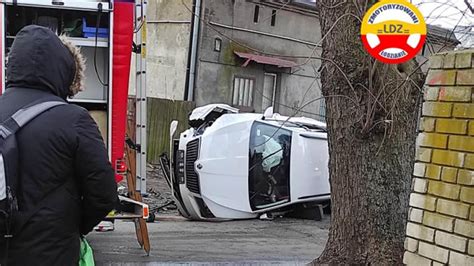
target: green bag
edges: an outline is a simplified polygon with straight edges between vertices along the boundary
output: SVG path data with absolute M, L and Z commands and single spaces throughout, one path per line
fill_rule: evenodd
M 79 266 L 95 266 L 94 258 L 93 255 L 93 251 L 92 249 L 84 237 L 81 237 L 81 241 L 80 254 Z

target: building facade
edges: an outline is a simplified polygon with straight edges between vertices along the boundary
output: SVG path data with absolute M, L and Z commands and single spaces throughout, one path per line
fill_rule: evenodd
M 261 112 L 270 106 L 282 114 L 291 115 L 301 108 L 300 115 L 319 118 L 323 115 L 320 101 L 319 73 L 320 61 L 308 58 L 320 55 L 321 48 L 318 42 L 321 37 L 315 2 L 311 0 L 275 1 L 240 0 L 225 0 L 219 1 L 203 0 L 167 1 L 159 0 L 149 5 L 148 16 L 148 46 L 147 50 L 148 96 L 167 99 L 195 101 L 198 107 L 210 103 L 226 103 L 238 107 L 243 110 Z
M 148 2 L 147 17 L 147 52 L 146 56 L 147 62 L 147 95 L 148 97 L 177 100 L 183 100 L 187 66 L 192 14 L 186 7 L 192 8 L 193 4 L 193 0 L 156 0 Z M 134 88 L 133 84 L 130 88 Z
M 199 106 L 211 103 L 225 103 L 238 107 L 244 111 L 263 112 L 268 106 L 274 106 L 275 111 L 285 115 L 293 115 L 298 111 L 298 115 L 324 120 L 324 101 L 321 97 L 319 74 L 321 61 L 316 59 L 321 53 L 321 33 L 315 0 L 222 0 L 218 1 L 206 0 L 183 0 L 177 1 L 157 0 L 149 2 L 148 15 L 148 43 L 147 47 L 148 97 L 193 101 Z M 417 58 L 420 63 L 426 61 L 429 55 L 436 52 L 452 50 L 460 43 L 449 30 L 429 25 L 427 43 Z M 428 64 L 423 64 L 421 68 L 426 72 Z

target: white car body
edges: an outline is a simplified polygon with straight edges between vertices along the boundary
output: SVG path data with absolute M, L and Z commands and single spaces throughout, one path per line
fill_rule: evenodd
M 327 137 L 324 123 L 308 118 L 289 118 L 274 114 L 265 118 L 262 114 L 245 113 L 239 114 L 236 109 L 225 105 L 213 105 L 199 108 L 191 115 L 192 120 L 204 120 L 212 112 L 205 109 L 219 110 L 222 114 L 209 125 L 197 128 L 191 128 L 181 133 L 177 152 L 181 159 L 177 159 L 174 177 L 179 184 L 179 203 L 182 214 L 192 219 L 203 220 L 240 219 L 256 218 L 263 213 L 282 208 L 293 204 L 314 201 L 327 201 L 331 198 L 328 176 L 328 154 Z

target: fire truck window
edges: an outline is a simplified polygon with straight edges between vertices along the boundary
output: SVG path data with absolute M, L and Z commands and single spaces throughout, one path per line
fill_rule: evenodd
M 252 125 L 250 139 L 249 162 L 249 196 L 250 204 L 253 210 L 261 210 L 274 207 L 288 202 L 290 198 L 289 191 L 290 159 L 291 143 L 291 131 L 279 127 L 257 122 Z

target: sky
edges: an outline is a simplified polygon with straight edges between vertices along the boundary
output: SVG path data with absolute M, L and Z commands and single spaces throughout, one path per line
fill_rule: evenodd
M 411 2 L 417 6 L 424 17 L 427 24 L 439 26 L 453 31 L 457 39 L 461 42 L 461 46 L 467 48 L 474 47 L 474 14 L 469 9 L 464 0 L 411 0 Z M 469 2 L 474 9 L 474 0 L 467 0 L 468 4 Z
M 441 26 L 445 28 L 452 29 L 459 23 L 460 26 L 474 26 L 474 16 L 468 8 L 464 0 L 411 0 L 411 2 L 417 6 L 425 18 L 426 22 L 429 24 Z M 467 0 L 473 6 L 474 8 L 474 0 Z

